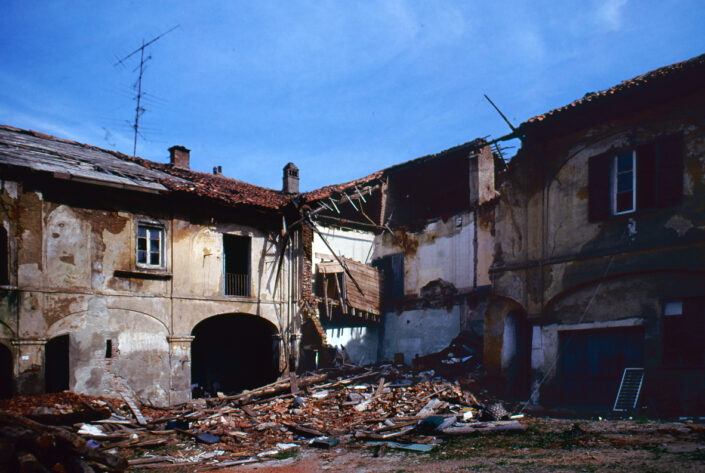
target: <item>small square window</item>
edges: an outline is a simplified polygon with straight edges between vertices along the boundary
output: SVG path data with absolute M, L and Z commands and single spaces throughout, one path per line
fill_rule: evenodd
M 137 249 L 136 260 L 138 265 L 147 267 L 160 268 L 164 267 L 164 250 L 163 252 L 164 231 L 163 227 L 149 225 L 139 224 L 137 234 Z
M 636 208 L 636 162 L 634 150 L 614 157 L 612 167 L 611 193 L 612 201 L 612 213 L 615 215 L 634 212 Z

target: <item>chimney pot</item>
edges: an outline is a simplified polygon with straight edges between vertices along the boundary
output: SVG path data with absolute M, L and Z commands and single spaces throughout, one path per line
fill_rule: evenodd
M 170 163 L 172 167 L 181 169 L 190 170 L 190 150 L 180 145 L 176 145 L 169 148 L 170 154 Z
M 283 192 L 293 194 L 299 193 L 299 170 L 293 163 L 289 162 L 283 169 Z

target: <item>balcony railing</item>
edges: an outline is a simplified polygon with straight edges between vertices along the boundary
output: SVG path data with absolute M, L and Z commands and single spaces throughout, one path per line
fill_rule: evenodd
M 246 296 L 250 296 L 250 276 L 247 274 L 225 273 L 225 295 Z

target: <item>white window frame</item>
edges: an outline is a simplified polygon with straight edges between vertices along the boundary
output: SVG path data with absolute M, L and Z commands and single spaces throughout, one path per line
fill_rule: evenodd
M 633 149 L 631 152 L 618 154 L 612 157 L 610 188 L 611 206 L 612 215 L 620 215 L 636 212 L 636 195 L 637 191 L 636 184 L 637 167 L 636 153 Z M 619 211 L 617 211 L 618 178 L 618 174 L 617 170 L 619 157 L 627 154 L 631 154 L 632 160 L 632 166 L 631 170 L 632 176 L 632 185 L 631 189 L 632 195 L 632 204 L 630 209 Z
M 136 229 L 135 240 L 136 245 L 135 250 L 136 266 L 144 268 L 155 269 L 164 269 L 165 265 L 165 228 L 163 225 L 150 222 L 139 222 Z M 158 252 L 159 256 L 159 260 L 158 264 L 154 264 L 150 263 L 152 252 L 153 254 L 152 243 L 153 239 L 151 237 L 152 232 L 159 232 L 159 247 Z M 140 231 L 143 227 L 146 231 L 146 250 L 140 250 L 139 242 L 142 237 L 140 237 Z M 140 251 L 146 251 L 146 262 L 140 262 Z

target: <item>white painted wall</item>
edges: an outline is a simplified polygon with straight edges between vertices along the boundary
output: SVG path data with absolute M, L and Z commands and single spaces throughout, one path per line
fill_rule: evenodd
M 404 261 L 405 281 L 404 279 L 405 293 L 411 295 L 418 295 L 421 288 L 431 281 L 439 278 L 452 283 L 459 289 L 465 289 L 473 287 L 474 255 L 473 241 L 474 235 L 474 226 L 473 215 L 470 211 L 450 217 L 446 222 L 440 219 L 430 222 L 419 232 L 409 233 L 408 237 L 416 241 L 418 246 L 415 252 L 407 252 Z M 392 236 L 386 233 L 377 237 L 374 253 L 375 258 L 382 257 L 402 251 Z
M 377 361 L 377 352 L 379 341 L 379 328 L 374 326 L 370 327 L 359 327 L 330 328 L 326 329 L 327 340 L 330 345 L 339 348 L 344 346 L 352 363 L 361 364 L 373 363 Z
M 404 311 L 400 314 L 391 312 L 384 315 L 384 337 L 381 344 L 381 360 L 393 360 L 396 353 L 403 353 L 405 363 L 410 365 L 416 356 L 422 356 L 437 352 L 447 347 L 450 343 L 460 332 L 460 311 L 459 306 L 454 306 L 450 312 L 443 309 L 429 309 Z
M 337 256 L 342 256 L 359 262 L 365 264 L 370 264 L 372 256 L 372 249 L 375 238 L 374 233 L 354 230 L 347 230 L 317 226 L 318 231 L 323 234 L 326 240 L 336 252 Z M 332 256 L 330 251 L 318 234 L 314 232 L 313 245 L 313 261 L 314 265 L 318 264 L 323 259 L 319 255 L 328 255 Z

